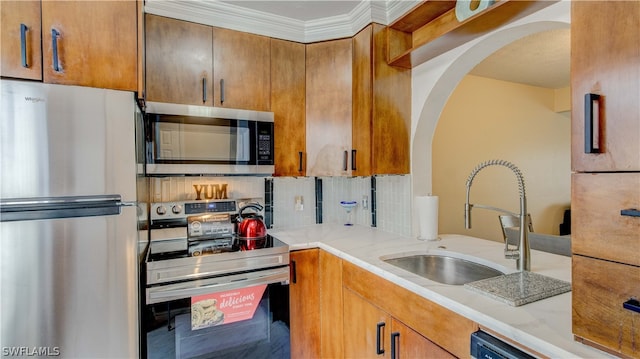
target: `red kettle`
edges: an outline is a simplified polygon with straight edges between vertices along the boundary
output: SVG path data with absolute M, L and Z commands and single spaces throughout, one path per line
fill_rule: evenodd
M 242 249 L 247 250 L 264 247 L 266 240 L 267 230 L 265 225 L 261 218 L 257 213 L 253 212 L 245 214 L 243 212 L 247 209 L 251 208 L 259 212 L 263 210 L 263 206 L 256 203 L 252 203 L 242 207 L 239 211 L 239 217 L 238 230 L 237 234 L 240 246 Z

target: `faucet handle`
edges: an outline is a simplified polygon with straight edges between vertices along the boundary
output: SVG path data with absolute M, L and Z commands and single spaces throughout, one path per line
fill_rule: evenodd
M 507 245 L 505 247 L 504 252 L 505 258 L 508 259 L 518 259 L 519 257 L 519 252 L 518 248 L 509 248 L 507 243 Z

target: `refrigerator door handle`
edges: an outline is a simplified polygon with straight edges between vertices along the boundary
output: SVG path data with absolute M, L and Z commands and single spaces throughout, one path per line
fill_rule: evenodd
M 4 199 L 0 201 L 0 222 L 35 220 L 81 217 L 113 215 L 120 214 L 122 203 L 120 195 L 100 195 L 98 196 L 79 196 L 57 197 L 27 198 Z

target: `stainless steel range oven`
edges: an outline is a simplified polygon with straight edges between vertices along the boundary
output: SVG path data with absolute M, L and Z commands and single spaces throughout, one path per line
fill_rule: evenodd
M 289 358 L 289 246 L 268 235 L 263 247 L 243 251 L 235 236 L 236 202 L 231 200 L 152 204 L 150 219 L 150 243 L 146 256 L 143 282 L 145 294 L 143 326 L 146 337 L 144 352 L 147 358 L 192 358 L 196 357 L 217 358 Z

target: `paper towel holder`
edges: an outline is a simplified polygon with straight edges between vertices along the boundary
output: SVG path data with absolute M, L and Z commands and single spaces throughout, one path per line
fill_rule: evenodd
M 416 196 L 416 205 L 419 229 L 417 239 L 423 241 L 438 241 L 442 239 L 438 235 L 438 212 L 439 200 L 438 196 L 433 196 L 430 192 L 425 196 Z M 430 216 L 433 216 L 432 220 L 435 220 L 435 223 L 422 223 L 424 222 L 428 222 Z M 422 226 L 427 226 L 431 224 L 430 230 Z M 430 208 L 429 206 L 434 206 Z

